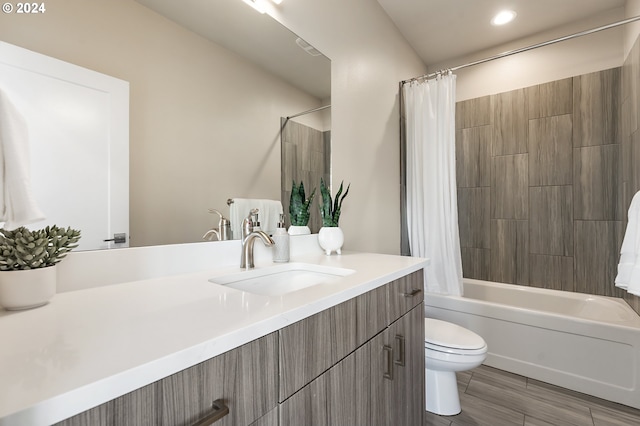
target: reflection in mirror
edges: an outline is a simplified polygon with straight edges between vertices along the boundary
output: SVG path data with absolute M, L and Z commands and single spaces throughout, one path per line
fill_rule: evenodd
M 66 0 L 37 18 L 6 14 L 0 15 L 0 40 L 129 82 L 130 88 L 130 183 L 129 194 L 130 247 L 202 241 L 203 233 L 217 225 L 217 216 L 208 212 L 211 207 L 228 214 L 227 198 L 279 199 L 281 194 L 280 118 L 330 103 L 330 61 L 322 55 L 312 56 L 299 46 L 305 43 L 267 15 L 261 15 L 239 0 L 199 1 L 121 0 L 109 2 L 87 2 L 83 0 Z M 299 117 L 304 124 L 323 131 L 329 130 L 328 117 Z M 247 50 L 260 54 L 260 60 L 249 59 Z M 224 28 L 224 33 L 214 34 L 208 31 Z M 303 54 L 295 59 L 290 57 L 292 51 Z M 241 45 L 246 51 L 232 50 Z M 283 71 L 293 71 L 293 75 L 284 75 Z M 303 58 L 312 62 L 303 66 Z M 299 77 L 311 77 L 306 82 Z
M 312 233 L 317 233 L 322 226 L 322 220 L 320 216 L 318 206 L 320 198 L 319 187 L 320 179 L 330 183 L 331 135 L 330 130 L 323 130 L 308 124 L 300 122 L 302 115 L 295 118 L 282 118 L 282 193 L 281 197 L 285 212 L 288 212 L 289 208 L 292 185 L 295 180 L 297 186 L 302 182 L 304 186 L 306 197 L 310 197 L 314 190 L 317 197 L 313 200 L 310 212 L 310 216 L 308 225 Z M 310 114 L 328 114 L 328 107 L 315 110 L 310 110 Z M 291 224 L 287 215 L 287 227 Z
M 44 216 L 35 223 L 36 228 L 72 222 L 74 228 L 82 231 L 77 251 L 110 248 L 109 235 L 113 232 L 125 236 L 116 243 L 126 247 L 129 233 L 129 166 L 128 162 L 129 140 L 129 85 L 124 81 L 0 41 L 0 88 L 4 94 L 6 102 L 14 105 L 16 116 L 10 117 L 0 110 L 0 126 L 11 126 L 22 121 L 25 132 L 15 133 L 2 141 L 2 151 L 9 153 L 13 151 L 11 145 L 23 147 L 29 154 L 21 161 L 10 161 L 30 169 L 30 183 L 16 195 L 28 198 L 29 190 Z M 3 177 L 8 182 L 12 180 L 10 172 Z

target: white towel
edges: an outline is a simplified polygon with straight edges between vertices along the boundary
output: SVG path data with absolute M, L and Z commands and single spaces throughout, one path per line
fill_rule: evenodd
M 625 289 L 630 293 L 640 296 L 640 197 L 640 191 L 634 195 L 628 211 L 628 222 L 621 248 L 621 252 L 620 261 L 618 267 L 618 273 L 615 280 L 615 285 L 620 288 Z
M 12 229 L 45 219 L 32 194 L 30 176 L 30 157 L 28 141 L 28 133 L 25 120 L 9 99 L 5 92 L 0 89 L 0 222 L 4 222 L 5 229 Z
M 278 200 L 258 199 L 250 199 L 234 198 L 233 202 L 230 206 L 230 211 L 229 215 L 234 239 L 238 239 L 242 238 L 242 222 L 249 214 L 252 209 L 258 209 L 258 219 L 261 225 L 261 229 L 268 234 L 272 234 L 277 227 L 279 216 L 283 211 L 282 203 Z

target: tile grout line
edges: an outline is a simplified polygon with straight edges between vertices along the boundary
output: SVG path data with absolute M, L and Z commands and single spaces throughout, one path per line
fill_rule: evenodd
M 472 380 L 473 380 L 475 373 L 473 372 L 472 371 L 470 377 L 465 387 L 464 392 L 466 394 L 468 389 L 470 385 Z

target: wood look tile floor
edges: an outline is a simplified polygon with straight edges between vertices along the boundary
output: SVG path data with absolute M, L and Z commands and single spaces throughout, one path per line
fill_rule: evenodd
M 457 375 L 462 412 L 455 416 L 440 416 L 427 412 L 425 419 L 425 426 L 564 426 L 630 426 L 640 425 L 640 410 L 614 403 L 486 366 L 481 366 L 473 370 L 461 373 Z

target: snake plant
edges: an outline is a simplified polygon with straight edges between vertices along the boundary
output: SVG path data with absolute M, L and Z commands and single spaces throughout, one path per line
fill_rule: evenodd
M 324 227 L 338 227 L 339 219 L 340 218 L 342 202 L 347 195 L 350 188 L 350 183 L 340 199 L 343 189 L 343 183 L 342 181 L 334 201 L 332 198 L 330 191 L 325 184 L 321 177 L 321 182 L 320 189 L 322 197 L 322 204 L 320 204 L 320 211 Z
M 305 190 L 302 180 L 298 187 L 293 180 L 289 209 L 291 225 L 296 226 L 307 226 L 310 215 L 310 207 L 315 194 L 316 189 L 314 188 L 308 200 L 305 197 Z
M 55 265 L 63 259 L 72 249 L 76 248 L 80 237 L 80 231 L 70 228 L 64 229 L 54 225 L 40 230 L 30 230 L 24 227 L 20 227 L 14 230 L 0 229 L 0 271 L 28 270 L 42 268 Z

